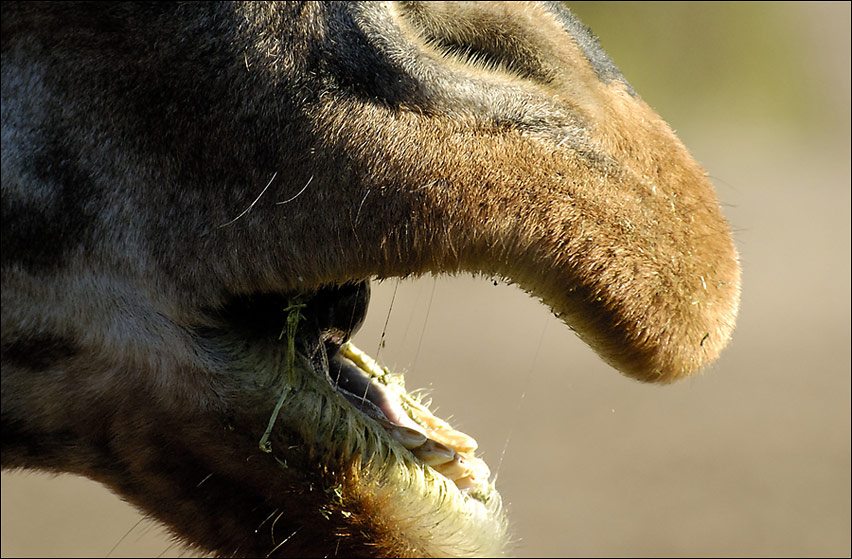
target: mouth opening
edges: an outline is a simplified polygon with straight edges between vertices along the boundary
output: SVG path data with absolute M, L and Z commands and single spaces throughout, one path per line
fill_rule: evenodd
M 402 375 L 393 374 L 349 341 L 364 323 L 370 299 L 370 282 L 364 281 L 324 287 L 310 293 L 292 294 L 266 294 L 236 299 L 227 306 L 226 317 L 231 326 L 254 339 L 275 339 L 281 346 L 285 347 L 282 310 L 299 304 L 300 318 L 295 336 L 295 349 L 310 361 L 315 374 L 325 379 L 350 406 L 353 412 L 362 414 L 379 425 L 389 438 L 388 443 L 401 445 L 422 463 L 454 483 L 462 493 L 474 497 L 489 490 L 490 471 L 486 463 L 475 454 L 478 445 L 474 439 L 433 414 L 419 396 L 406 391 Z

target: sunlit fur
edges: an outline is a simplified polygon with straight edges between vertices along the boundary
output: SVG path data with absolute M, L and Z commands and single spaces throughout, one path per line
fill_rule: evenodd
M 225 3 L 2 3 L 2 467 L 74 472 L 99 480 L 165 524 L 186 544 L 222 555 L 489 555 L 502 549 L 505 527 L 496 491 L 482 493 L 483 507 L 412 457 L 334 392 L 299 355 L 293 379 L 283 373 L 287 351 L 276 335 L 252 336 L 222 319 L 221 310 L 237 297 L 261 293 L 309 293 L 321 286 L 396 276 L 464 272 L 504 278 L 536 296 L 616 369 L 642 381 L 670 382 L 714 361 L 732 333 L 739 302 L 738 256 L 708 176 L 662 120 L 642 101 L 582 25 L 559 4 Z M 285 388 L 288 396 L 273 430 L 271 455 L 257 448 L 274 406 Z

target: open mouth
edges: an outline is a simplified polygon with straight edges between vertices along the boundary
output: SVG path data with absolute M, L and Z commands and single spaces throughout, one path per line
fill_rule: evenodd
M 477 447 L 476 441 L 468 435 L 451 427 L 447 422 L 432 414 L 427 407 L 406 392 L 400 377 L 394 378 L 371 358 L 348 342 L 333 360 L 332 369 L 340 372 L 334 380 L 336 387 L 355 408 L 371 417 L 386 429 L 389 434 L 420 460 L 450 480 L 464 493 L 474 493 L 488 483 L 490 471 L 486 463 L 474 454 Z M 355 392 L 351 392 L 345 387 L 355 388 Z
M 267 294 L 236 298 L 216 314 L 216 331 L 199 333 L 225 361 L 225 369 L 237 372 L 241 385 L 252 387 L 245 392 L 262 396 L 237 407 L 249 410 L 252 448 L 246 448 L 248 460 L 257 460 L 257 443 L 284 469 L 278 471 L 282 479 L 300 476 L 293 484 L 302 498 L 320 499 L 313 510 L 320 513 L 319 524 L 337 523 L 336 534 L 357 534 L 369 541 L 394 542 L 388 547 L 363 553 L 397 556 L 495 556 L 502 553 L 507 527 L 501 499 L 485 462 L 476 455 L 476 441 L 431 413 L 424 401 L 406 390 L 401 375 L 390 373 L 348 341 L 363 323 L 371 295 L 367 281 L 322 287 L 308 292 Z
M 478 444 L 472 437 L 451 427 L 447 422 L 432 414 L 419 398 L 407 392 L 401 376 L 392 374 L 348 341 L 364 322 L 371 292 L 367 281 L 322 289 L 311 295 L 304 304 L 304 319 L 310 331 L 318 332 L 319 343 L 311 347 L 304 336 L 300 345 L 308 354 L 317 374 L 322 376 L 359 412 L 367 416 L 380 425 L 393 440 L 400 444 L 418 459 L 454 483 L 458 489 L 467 494 L 475 494 L 477 489 L 484 489 L 490 477 L 490 470 L 483 460 L 474 455 Z
M 282 349 L 291 340 L 296 354 L 305 358 L 316 377 L 324 380 L 347 402 L 351 413 L 360 415 L 381 428 L 388 445 L 400 445 L 415 461 L 439 474 L 454 485 L 463 497 L 485 502 L 493 499 L 495 493 L 487 464 L 475 454 L 478 445 L 474 439 L 433 414 L 419 396 L 406 390 L 402 376 L 388 371 L 348 341 L 364 322 L 370 298 L 370 282 L 364 281 L 320 288 L 313 292 L 289 295 L 267 294 L 234 300 L 225 313 L 230 326 L 251 338 L 275 338 Z M 288 333 L 287 324 L 297 312 L 293 330 Z M 365 456 L 361 459 L 368 461 L 373 457 Z

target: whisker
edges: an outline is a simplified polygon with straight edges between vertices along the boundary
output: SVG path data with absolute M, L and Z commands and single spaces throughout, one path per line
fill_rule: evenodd
M 221 228 L 232 224 L 245 215 L 250 211 L 263 195 L 272 183 L 277 176 L 277 170 L 272 176 L 267 184 L 261 192 L 253 202 L 242 212 L 236 217 L 232 220 L 224 224 L 217 226 Z
M 117 541 L 111 549 L 107 552 L 106 557 L 110 557 L 117 548 L 129 535 L 131 533 L 144 522 L 147 518 L 142 517 L 130 528 L 126 531 L 124 535 Z
M 277 550 L 291 539 L 294 537 L 299 530 L 297 529 L 289 536 L 276 545 L 266 556 L 267 558 L 272 556 Z
M 414 359 L 411 368 L 411 372 L 413 372 L 416 366 L 419 356 L 428 322 L 429 317 L 431 310 L 437 284 L 437 277 L 433 276 L 433 284 L 428 304 L 425 318 L 423 324 L 423 326 Z
M 543 326 L 533 358 L 524 380 L 523 385 L 514 414 L 516 417 L 519 416 L 523 401 L 530 385 L 533 373 L 536 369 L 536 367 L 541 351 L 546 332 L 550 321 L 550 316 L 546 314 Z M 496 482 L 513 433 L 516 423 L 513 423 L 510 427 L 496 468 L 494 474 L 494 481 Z
M 397 278 L 395 282 L 394 288 L 391 300 L 385 322 L 383 327 L 378 346 L 375 356 L 375 360 L 378 361 L 379 355 L 385 343 L 385 339 L 391 313 L 394 306 L 395 300 L 401 279 Z
M 297 198 L 303 193 L 304 193 L 307 188 L 313 180 L 314 176 L 312 175 L 302 189 L 295 195 L 288 199 L 284 201 L 274 203 L 277 205 L 282 205 L 291 202 Z

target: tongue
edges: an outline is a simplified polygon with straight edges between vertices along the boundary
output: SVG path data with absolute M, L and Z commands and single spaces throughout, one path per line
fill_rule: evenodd
M 380 384 L 374 381 L 363 371 L 343 356 L 337 355 L 329 362 L 329 373 L 332 381 L 336 387 L 352 405 L 364 413 L 374 418 L 383 419 L 395 425 L 409 428 L 425 435 L 422 428 L 408 416 L 393 396 Z

